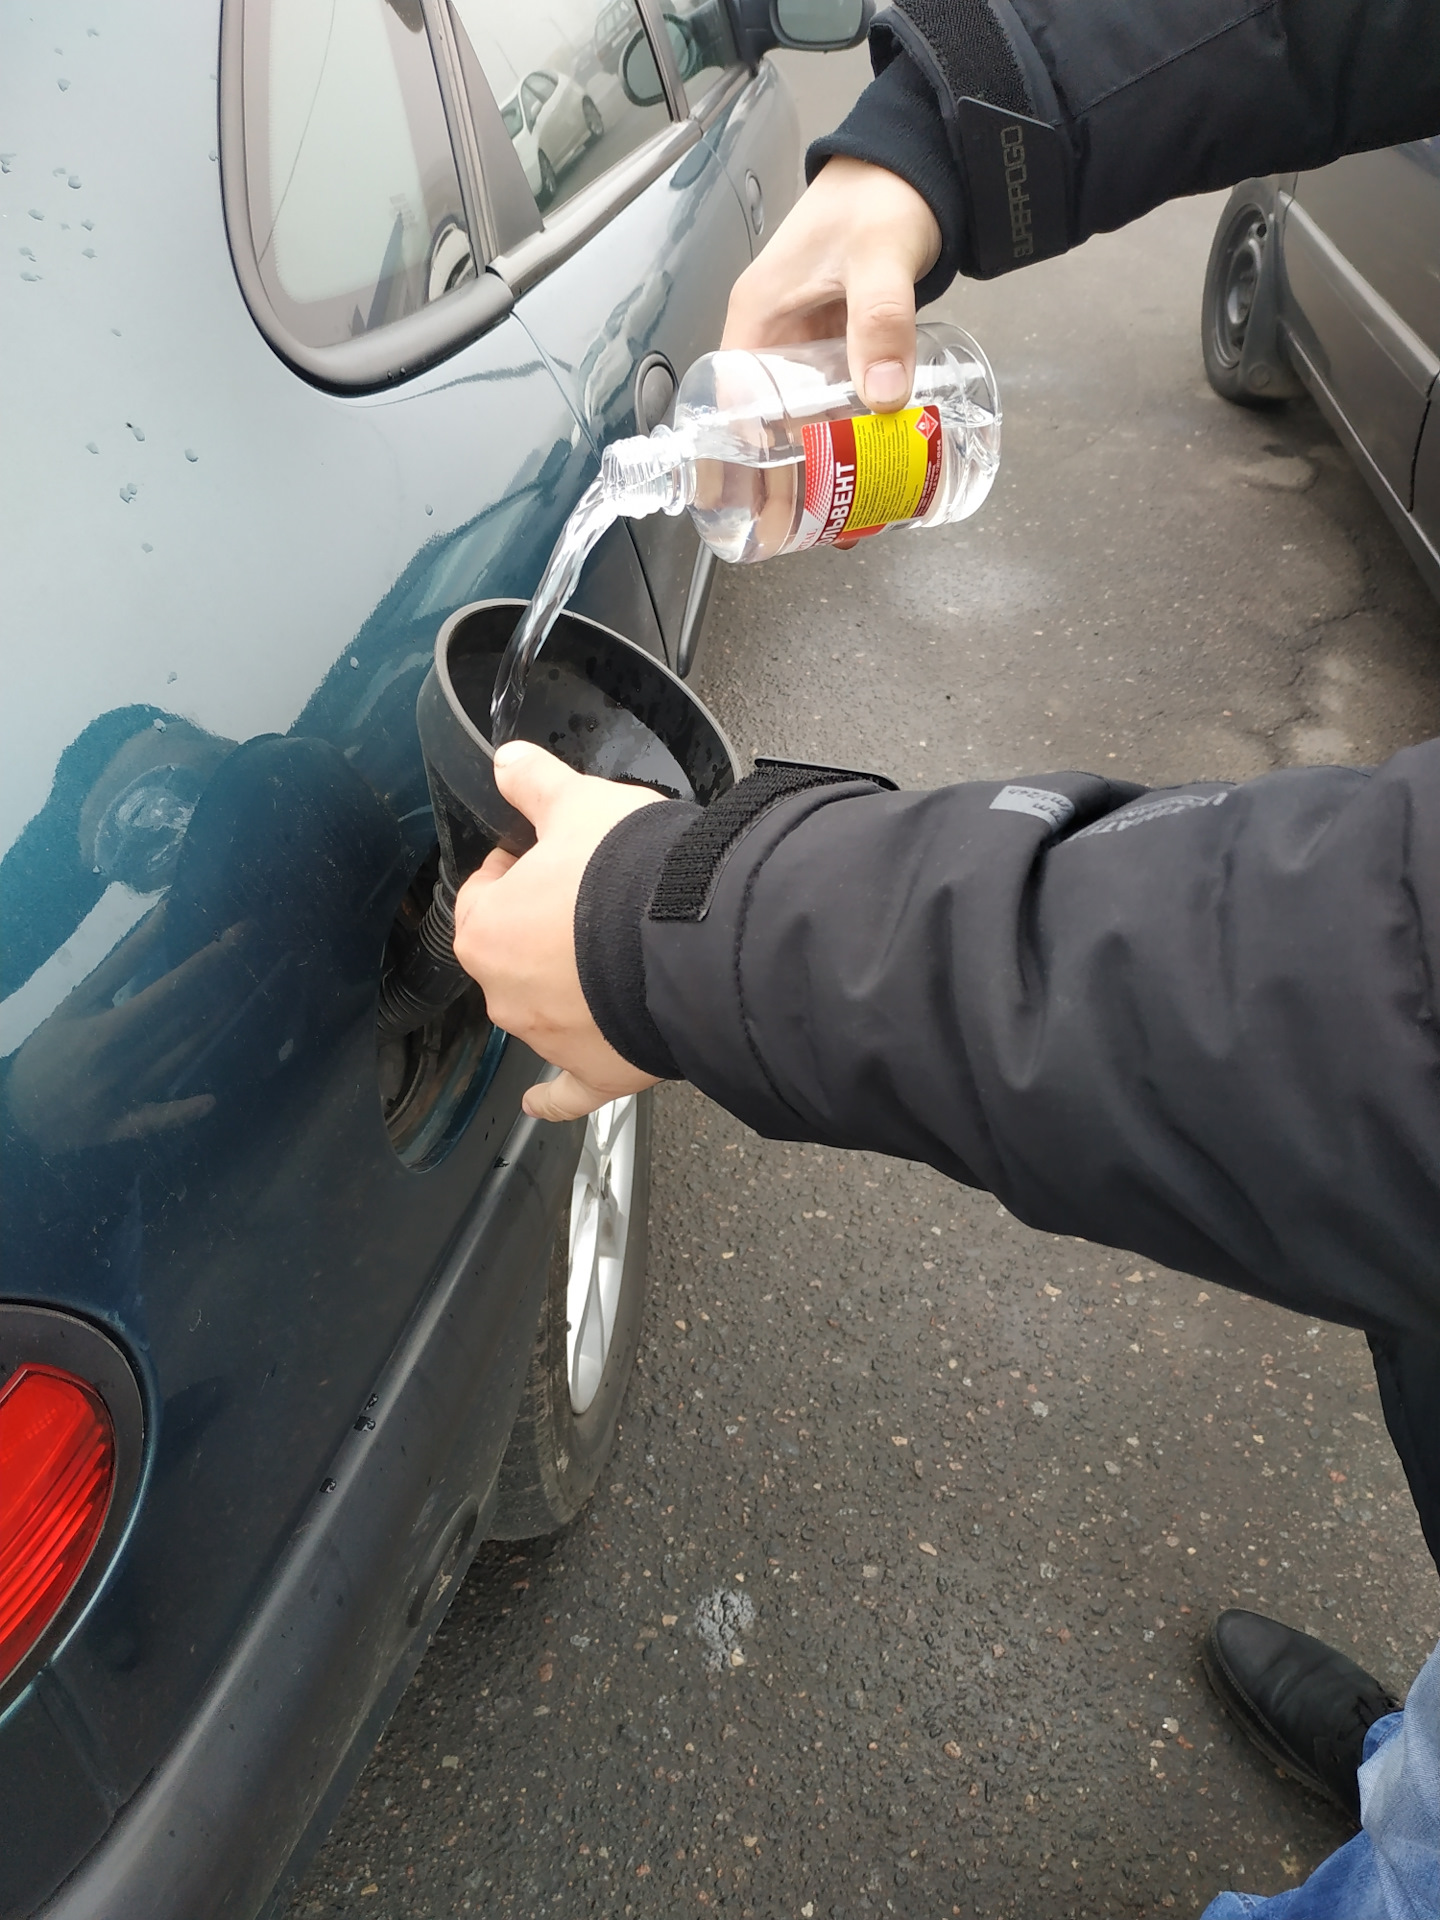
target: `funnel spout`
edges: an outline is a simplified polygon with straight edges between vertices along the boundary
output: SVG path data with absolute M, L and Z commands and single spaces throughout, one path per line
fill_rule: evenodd
M 454 954 L 456 885 L 442 863 L 430 902 L 417 931 L 415 945 L 403 961 L 388 972 L 382 982 L 378 1018 L 380 1041 L 402 1038 L 446 1011 L 471 983 Z

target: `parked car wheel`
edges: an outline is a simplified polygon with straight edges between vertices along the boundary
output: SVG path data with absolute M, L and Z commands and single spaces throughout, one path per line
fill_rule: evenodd
M 557 188 L 556 174 L 547 154 L 541 149 L 538 154 L 538 164 L 540 179 L 540 188 L 537 198 L 538 205 L 543 209 L 553 201 Z
M 1254 407 L 1271 406 L 1280 395 L 1257 392 L 1242 376 L 1242 360 L 1248 348 L 1260 347 L 1267 362 L 1280 356 L 1278 335 L 1263 341 L 1249 339 L 1252 325 L 1273 324 L 1260 315 L 1274 315 L 1274 302 L 1260 299 L 1265 276 L 1270 270 L 1266 243 L 1270 219 L 1268 211 L 1251 200 L 1236 196 L 1217 229 L 1208 262 L 1202 305 L 1202 348 L 1206 374 L 1217 395 L 1231 402 Z
M 645 1295 L 653 1096 L 649 1092 L 610 1103 L 588 1118 L 569 1202 L 555 1234 L 547 1295 L 524 1394 L 501 1471 L 498 1509 L 489 1531 L 502 1539 L 524 1539 L 555 1532 L 573 1520 L 591 1495 L 613 1443 L 620 1408 L 638 1348 Z
M 583 98 L 582 109 L 589 139 L 592 144 L 602 137 L 605 129 L 602 115 L 592 99 L 587 95 Z

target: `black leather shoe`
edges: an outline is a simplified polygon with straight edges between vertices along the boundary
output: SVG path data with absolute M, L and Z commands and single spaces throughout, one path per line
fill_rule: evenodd
M 1366 1733 L 1373 1722 L 1400 1705 L 1376 1679 L 1344 1655 L 1306 1634 L 1248 1610 L 1232 1609 L 1221 1613 L 1209 1628 L 1202 1644 L 1202 1658 L 1212 1689 L 1252 1743 L 1274 1764 L 1325 1798 L 1359 1824 L 1360 1806 L 1357 1775 Z

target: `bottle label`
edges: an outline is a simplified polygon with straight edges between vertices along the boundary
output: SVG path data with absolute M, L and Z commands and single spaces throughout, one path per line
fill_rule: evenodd
M 927 406 L 884 415 L 865 415 L 809 425 L 802 430 L 805 459 L 805 496 L 800 526 L 786 551 L 795 551 L 821 544 L 846 547 L 888 525 L 921 517 L 932 505 L 940 480 L 944 441 L 937 407 Z

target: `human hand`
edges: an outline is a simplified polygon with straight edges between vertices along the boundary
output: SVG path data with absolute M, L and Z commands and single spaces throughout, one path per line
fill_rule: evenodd
M 502 795 L 536 826 L 536 846 L 518 857 L 496 849 L 457 893 L 455 956 L 482 987 L 491 1020 L 562 1070 L 558 1078 L 531 1087 L 523 1098 L 524 1111 L 538 1118 L 560 1121 L 578 1118 L 613 1100 L 656 1083 L 610 1047 L 593 1019 L 580 982 L 573 941 L 576 899 L 591 854 L 619 819 L 661 797 L 645 788 L 581 775 L 538 746 L 512 740 L 495 753 L 495 781 Z
M 831 158 L 732 289 L 722 345 L 734 348 L 767 348 L 797 341 L 846 337 L 851 376 L 866 405 L 879 413 L 903 407 L 912 390 L 915 365 L 915 286 L 939 257 L 942 235 L 929 205 L 907 182 L 884 168 L 844 156 Z

